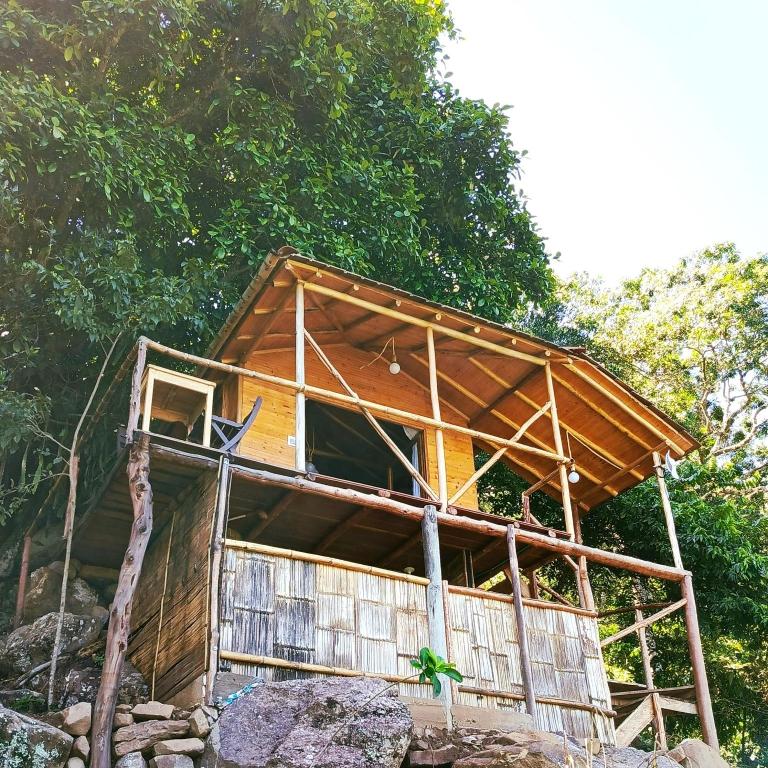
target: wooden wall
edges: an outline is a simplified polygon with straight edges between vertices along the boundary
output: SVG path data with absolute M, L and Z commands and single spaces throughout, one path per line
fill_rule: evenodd
M 237 653 L 385 675 L 410 676 L 409 662 L 428 641 L 425 579 L 404 581 L 402 574 L 360 573 L 330 564 L 297 559 L 274 552 L 248 551 L 245 544 L 226 547 L 223 565 L 220 649 Z M 448 597 L 449 655 L 465 677 L 464 686 L 489 692 L 481 694 L 459 689 L 454 702 L 477 707 L 525 711 L 514 608 L 507 596 L 482 596 L 453 589 Z M 610 709 L 610 696 L 604 672 L 595 617 L 528 602 L 525 608 L 536 696 Z M 607 744 L 614 743 L 613 721 L 586 710 L 539 702 L 536 724 L 545 731 L 565 731 L 576 738 L 597 735 Z M 232 673 L 270 680 L 314 676 L 313 672 L 233 660 Z M 431 699 L 431 688 L 409 683 L 399 685 L 401 695 Z M 512 699 L 493 692 L 517 694 Z
M 184 499 L 177 506 L 173 527 L 169 514 L 167 524 L 152 540 L 147 552 L 138 587 L 141 600 L 137 601 L 132 618 L 133 629 L 128 648 L 128 656 L 150 685 L 154 670 L 156 685 L 154 695 L 155 699 L 166 700 L 183 689 L 206 670 L 207 656 L 209 575 L 210 571 L 209 550 L 216 501 L 217 481 L 216 472 L 206 472 L 183 495 Z M 159 636 L 160 643 L 156 666 L 154 661 Z M 160 626 L 160 608 L 164 596 L 162 624 Z M 165 589 L 166 562 L 168 563 Z
M 290 468 L 295 465 L 295 452 L 289 441 L 295 430 L 295 396 L 291 391 L 243 377 L 238 387 L 226 384 L 228 403 L 233 390 L 238 392 L 239 411 L 230 417 L 241 419 L 249 412 L 257 396 L 264 396 L 264 402 L 254 425 L 242 441 L 239 450 L 240 455 Z M 396 376 L 389 374 L 384 362 L 361 368 L 370 362 L 371 355 L 351 346 L 331 346 L 326 352 L 333 363 L 361 398 L 421 415 L 431 416 L 430 394 L 403 372 Z M 475 470 L 472 442 L 468 436 L 448 432 L 444 435 L 449 497 Z M 245 367 L 285 378 L 293 378 L 295 369 L 293 352 L 253 353 L 242 363 Z M 339 393 L 346 394 L 309 347 L 306 351 L 305 370 L 307 383 Z M 432 487 L 437 490 L 437 468 L 434 430 L 426 429 L 425 433 L 426 477 Z M 460 506 L 477 509 L 477 495 L 474 486 L 458 501 Z M 443 418 L 465 427 L 467 422 L 446 406 Z

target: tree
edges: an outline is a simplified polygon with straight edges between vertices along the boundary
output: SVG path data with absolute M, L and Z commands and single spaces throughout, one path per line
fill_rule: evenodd
M 199 349 L 215 331 L 268 250 L 288 242 L 306 253 L 503 321 L 547 296 L 553 285 L 544 245 L 514 184 L 521 158 L 510 142 L 504 110 L 464 98 L 436 75 L 440 34 L 451 34 L 451 22 L 441 0 L 262 2 L 255 0 L 83 0 L 77 3 L 7 1 L 0 8 L 0 276 L 5 291 L 0 313 L 0 449 L 3 456 L 2 509 L 8 516 L 47 487 L 45 481 L 63 470 L 57 443 L 68 443 L 80 405 L 117 330 L 124 331 L 117 360 L 140 328 L 176 346 Z

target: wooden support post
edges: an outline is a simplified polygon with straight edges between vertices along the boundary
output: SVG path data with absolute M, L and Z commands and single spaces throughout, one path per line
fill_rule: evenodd
M 144 557 L 152 530 L 153 516 L 152 490 L 149 478 L 149 436 L 143 433 L 131 446 L 127 469 L 133 514 L 133 523 L 128 544 L 120 571 L 117 588 L 111 609 L 101 681 L 94 707 L 94 717 L 92 736 L 91 768 L 111 768 L 111 732 L 120 679 L 128 643 L 133 598 L 140 578 Z
M 706 672 L 704 658 L 699 629 L 696 606 L 691 575 L 686 573 L 681 584 L 683 597 L 686 601 L 685 606 L 685 616 L 690 658 L 692 666 L 697 708 L 705 742 L 715 750 L 719 750 L 719 745 Z
M 654 676 L 651 661 L 651 657 L 648 645 L 645 626 L 640 625 L 637 631 L 641 652 L 646 687 L 650 690 L 654 689 Z M 659 746 L 663 750 L 667 750 L 667 741 L 662 709 L 658 692 L 650 693 L 652 702 L 654 727 Z M 643 613 L 641 609 L 635 609 L 635 618 L 636 622 L 643 622 Z
M 136 351 L 136 360 L 132 374 L 128 421 L 126 427 L 126 440 L 127 444 L 132 443 L 134 434 L 138 427 L 139 420 L 141 409 L 141 387 L 146 364 L 147 344 L 147 340 L 143 337 L 138 340 Z
M 595 610 L 594 598 L 588 572 L 587 559 L 583 555 L 578 557 L 576 561 L 577 567 L 577 576 L 579 587 L 579 591 L 581 602 L 581 607 L 593 611 Z M 578 512 L 574 517 L 575 540 L 581 545 L 583 542 L 581 531 L 581 521 Z
M 446 621 L 444 605 L 442 571 L 440 555 L 437 515 L 437 511 L 434 505 L 426 505 L 422 520 L 422 536 L 425 566 L 425 574 L 429 581 L 427 588 L 427 617 L 429 641 L 432 649 L 444 659 L 448 659 L 448 645 Z M 443 677 L 443 686 L 441 696 L 446 712 L 448 728 L 452 728 L 451 706 L 452 702 L 452 690 L 447 678 Z
M 550 413 L 555 449 L 558 454 L 563 455 L 562 437 L 560 429 L 550 362 L 545 364 L 545 374 L 550 407 Z M 563 463 L 558 468 L 564 515 L 565 529 L 570 536 L 571 540 L 575 539 L 573 516 L 571 505 L 568 475 L 568 470 Z
M 437 367 L 433 328 L 429 325 L 426 330 L 428 354 L 430 394 L 432 411 L 432 418 L 441 422 L 441 416 L 437 378 Z M 441 512 L 446 513 L 448 505 L 447 480 L 443 430 L 436 427 L 435 432 L 436 456 L 438 483 L 438 495 Z
M 675 567 L 683 569 L 683 565 L 677 537 L 675 524 L 670 501 L 664 475 L 664 469 L 662 463 L 660 454 L 657 452 L 653 452 L 653 461 L 668 533 Z
M 509 559 L 509 575 L 512 586 L 519 649 L 521 670 L 527 711 L 532 717 L 536 718 L 536 701 L 528 642 L 523 601 L 522 588 L 520 578 L 516 544 L 516 529 L 510 524 L 507 528 L 507 539 Z
M 295 293 L 295 381 L 302 388 L 296 389 L 295 400 L 295 464 L 297 471 L 304 473 L 306 467 L 306 432 L 305 410 L 306 406 L 303 386 L 305 382 L 305 354 L 304 301 L 304 284 L 301 280 L 296 282 Z
M 221 566 L 229 505 L 230 478 L 231 478 L 229 457 L 222 456 L 219 467 L 215 514 L 212 523 L 212 530 L 209 548 L 210 555 L 209 559 L 208 612 L 210 619 L 210 627 L 207 638 L 209 643 L 208 651 L 205 699 L 209 705 L 213 703 L 213 690 L 219 662 L 219 633 Z
M 21 625 L 23 620 L 24 604 L 29 573 L 29 563 L 31 544 L 31 533 L 28 532 L 24 537 L 21 560 L 19 578 L 16 606 L 13 627 L 17 628 Z

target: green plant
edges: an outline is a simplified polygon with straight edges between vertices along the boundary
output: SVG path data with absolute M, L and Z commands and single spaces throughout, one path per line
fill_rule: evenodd
M 442 674 L 457 682 L 463 682 L 463 676 L 456 668 L 454 664 L 445 660 L 428 647 L 422 647 L 419 653 L 419 657 L 410 661 L 411 666 L 418 671 L 420 683 L 431 682 L 435 698 L 440 695 L 443 686 L 438 676 Z

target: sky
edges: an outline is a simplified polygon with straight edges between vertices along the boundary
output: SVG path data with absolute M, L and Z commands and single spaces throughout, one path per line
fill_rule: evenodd
M 613 283 L 636 274 L 643 266 L 660 267 L 715 243 L 733 241 L 746 256 L 768 251 L 768 58 L 765 37 L 768 26 L 768 2 L 761 0 L 474 0 L 447 0 L 462 38 L 445 44 L 447 59 L 442 68 L 464 96 L 507 105 L 514 146 L 527 150 L 521 186 L 551 253 L 562 253 L 553 266 L 562 275 L 582 270 Z

